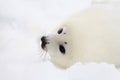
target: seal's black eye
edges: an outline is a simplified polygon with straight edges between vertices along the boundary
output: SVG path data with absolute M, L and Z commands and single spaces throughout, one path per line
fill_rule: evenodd
M 64 53 L 66 52 L 64 46 L 63 45 L 59 45 L 59 49 L 62 54 L 66 54 Z
M 60 28 L 57 33 L 60 34 L 63 32 L 63 28 Z

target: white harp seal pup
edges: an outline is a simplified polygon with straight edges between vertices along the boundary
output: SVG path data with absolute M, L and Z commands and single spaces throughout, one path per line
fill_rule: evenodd
M 91 8 L 84 10 L 72 16 L 66 20 L 55 29 L 49 34 L 46 36 L 42 36 L 41 39 L 41 46 L 43 50 L 47 51 L 50 56 L 50 61 L 55 65 L 60 68 L 64 68 L 62 69 L 68 68 L 77 62 L 86 63 L 94 62 L 97 63 L 106 62 L 104 63 L 115 64 L 116 66 L 120 66 L 120 17 L 118 16 L 116 16 L 120 14 L 119 10 L 118 12 L 116 12 L 108 9 L 104 9 L 91 7 Z

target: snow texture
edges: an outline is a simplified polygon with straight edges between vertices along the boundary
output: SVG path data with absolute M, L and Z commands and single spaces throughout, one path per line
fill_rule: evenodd
M 70 68 L 66 70 L 62 70 L 55 67 L 52 63 L 47 60 L 46 61 L 42 61 L 40 55 L 40 44 L 39 46 L 40 37 L 42 34 L 46 34 L 43 32 L 47 31 L 47 32 L 51 30 L 65 18 L 69 17 L 70 15 L 75 13 L 90 6 L 92 1 L 88 0 L 0 0 L 0 80 L 120 80 L 120 72 L 111 64 L 107 64 L 103 63 L 99 64 L 94 63 L 88 64 L 82 64 L 78 63 L 74 65 Z

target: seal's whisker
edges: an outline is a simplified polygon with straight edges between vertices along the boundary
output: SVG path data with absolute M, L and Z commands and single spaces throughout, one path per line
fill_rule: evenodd
M 47 49 L 46 47 L 46 51 L 41 50 L 40 53 L 40 58 L 43 60 L 47 59 Z
M 42 57 L 43 56 L 45 52 L 43 51 L 40 52 L 40 57 Z

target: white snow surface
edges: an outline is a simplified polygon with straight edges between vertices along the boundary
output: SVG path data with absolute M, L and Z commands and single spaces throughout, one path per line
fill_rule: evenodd
M 39 46 L 40 36 L 46 32 L 44 31 L 49 31 L 51 30 L 65 18 L 69 17 L 70 15 L 75 13 L 90 6 L 92 1 L 88 0 L 0 0 L 0 80 L 120 80 L 120 72 L 111 64 L 99 63 L 101 64 L 92 63 L 88 64 L 84 64 L 78 63 L 69 68 L 65 70 L 59 69 L 57 68 L 48 60 L 43 61 L 40 56 L 40 44 Z

